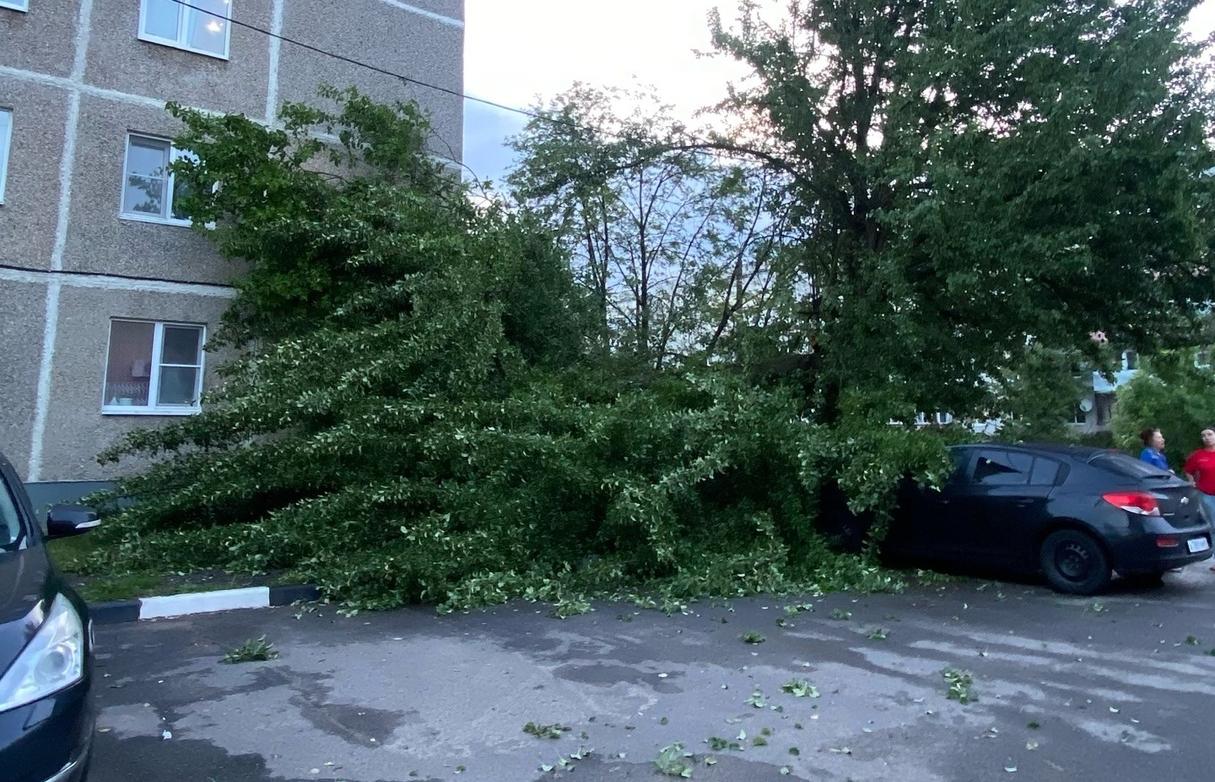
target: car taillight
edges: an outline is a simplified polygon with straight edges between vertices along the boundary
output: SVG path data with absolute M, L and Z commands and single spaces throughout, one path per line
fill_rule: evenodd
M 1126 511 L 1142 515 L 1161 515 L 1157 501 L 1149 492 L 1110 492 L 1101 495 L 1105 501 Z

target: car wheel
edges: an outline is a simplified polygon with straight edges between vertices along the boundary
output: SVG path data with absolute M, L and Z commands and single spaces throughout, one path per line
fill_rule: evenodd
M 1070 529 L 1055 531 L 1044 540 L 1040 552 L 1040 566 L 1052 588 L 1064 593 L 1087 595 L 1095 594 L 1107 586 L 1112 576 L 1112 570 L 1107 556 L 1099 543 L 1091 536 L 1085 533 Z

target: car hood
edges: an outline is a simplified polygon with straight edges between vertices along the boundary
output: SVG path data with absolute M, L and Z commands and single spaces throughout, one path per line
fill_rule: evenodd
M 45 611 L 49 609 L 49 597 L 53 590 L 54 575 L 46 552 L 39 546 L 11 552 L 0 552 L 0 675 L 7 670 L 42 622 Z

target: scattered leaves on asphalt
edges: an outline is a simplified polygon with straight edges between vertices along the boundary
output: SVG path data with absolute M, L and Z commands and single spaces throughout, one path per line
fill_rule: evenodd
M 1104 604 L 1098 601 L 1094 601 L 1088 606 L 1086 610 L 1095 613 L 1103 613 L 1108 610 Z
M 751 644 L 757 644 L 764 643 L 766 640 L 765 636 L 756 631 L 748 631 L 742 634 L 741 639 L 744 643 Z
M 783 684 L 781 690 L 796 697 L 802 697 L 819 698 L 820 694 L 815 686 L 804 680 L 793 679 Z
M 711 750 L 716 751 L 742 751 L 743 747 L 740 743 L 716 736 L 711 736 L 706 742 Z
M 955 700 L 962 704 L 966 704 L 977 700 L 977 696 L 972 693 L 973 676 L 970 672 L 947 667 L 942 672 L 943 677 L 948 684 L 947 699 Z
M 1029 729 L 1036 730 L 1041 727 L 1039 722 L 1035 721 L 1031 721 L 1026 724 Z
M 684 751 L 683 745 L 677 742 L 662 749 L 654 762 L 657 769 L 660 773 L 670 776 L 685 778 L 692 778 L 693 767 L 689 759 L 693 756 Z
M 571 727 L 555 723 L 553 724 L 541 724 L 529 721 L 522 727 L 522 731 L 538 738 L 555 739 L 559 739 L 562 733 L 570 731 Z
M 753 738 L 752 744 L 757 747 L 769 745 L 767 738 L 761 735 L 758 735 Z
M 1197 637 L 1193 635 L 1188 635 L 1185 641 L 1185 645 L 1196 646 L 1200 645 L 1201 641 Z
M 836 620 L 849 620 L 852 616 L 852 612 L 839 608 L 831 610 L 830 618 Z
M 265 661 L 276 659 L 279 655 L 278 651 L 273 648 L 273 644 L 268 641 L 265 634 L 255 639 L 248 640 L 226 653 L 220 662 L 227 664 L 235 664 L 248 662 Z
M 760 709 L 766 708 L 768 704 L 764 695 L 760 690 L 756 689 L 752 694 L 745 702 L 747 704 L 755 708 Z
M 872 640 L 886 640 L 888 637 L 888 631 L 883 628 L 875 628 L 868 634 L 868 638 Z

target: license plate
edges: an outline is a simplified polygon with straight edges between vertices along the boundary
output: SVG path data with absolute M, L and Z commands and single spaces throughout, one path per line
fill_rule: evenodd
M 1209 542 L 1206 538 L 1195 538 L 1187 541 L 1187 546 L 1190 553 L 1198 553 L 1210 550 L 1211 546 Z

